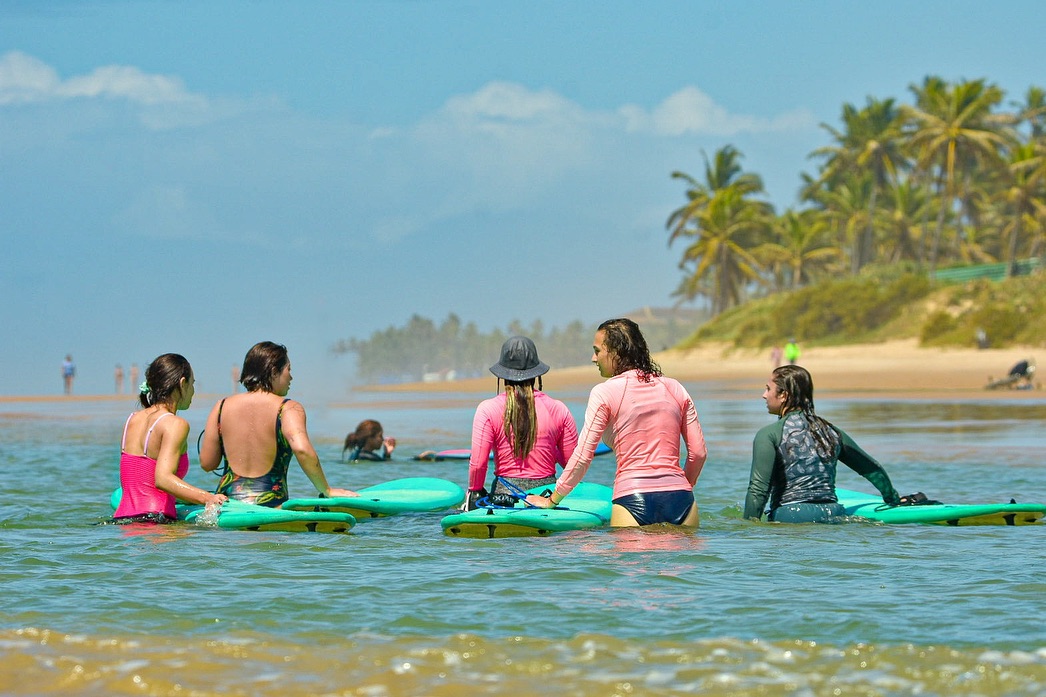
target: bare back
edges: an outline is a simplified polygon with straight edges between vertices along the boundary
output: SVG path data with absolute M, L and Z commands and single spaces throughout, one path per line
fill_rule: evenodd
M 276 425 L 277 417 L 284 402 L 284 398 L 270 392 L 258 391 L 230 396 L 218 408 L 220 412 L 216 426 L 221 439 L 221 444 L 230 467 L 238 476 L 257 477 L 268 473 L 273 466 L 277 453 Z

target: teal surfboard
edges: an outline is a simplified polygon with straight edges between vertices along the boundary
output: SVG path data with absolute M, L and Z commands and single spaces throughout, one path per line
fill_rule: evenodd
M 340 533 L 348 533 L 357 522 L 352 515 L 339 512 L 296 511 L 265 507 L 233 500 L 224 503 L 212 524 L 221 529 L 255 531 Z M 176 509 L 179 520 L 202 525 L 205 519 L 199 517 L 205 514 L 205 507 L 197 505 L 177 504 Z M 118 487 L 111 496 L 110 502 L 114 511 L 118 505 L 123 492 Z
M 410 512 L 442 511 L 460 504 L 464 501 L 465 493 L 461 486 L 445 479 L 425 477 L 397 479 L 357 490 L 359 497 L 315 498 L 293 498 L 283 504 L 283 509 L 298 511 L 330 511 L 347 513 L 361 520 Z
M 836 489 L 837 498 L 849 516 L 857 516 L 891 524 L 933 524 L 955 526 L 986 525 L 1025 525 L 1040 524 L 1046 512 L 1046 504 L 1025 503 L 969 504 L 932 504 L 897 506 L 887 506 L 882 500 L 881 496 L 843 489 Z
M 604 485 L 582 482 L 555 509 L 543 509 L 529 506 L 519 501 L 514 508 L 481 507 L 476 510 L 449 515 L 440 520 L 445 534 L 449 536 L 479 538 L 496 538 L 530 536 L 547 536 L 555 532 L 589 529 L 606 526 L 610 523 L 612 490 Z M 528 492 L 538 494 L 549 487 L 536 487 Z

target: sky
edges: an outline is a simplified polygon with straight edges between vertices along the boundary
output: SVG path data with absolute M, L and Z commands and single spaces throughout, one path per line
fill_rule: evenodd
M 291 396 L 335 399 L 352 385 L 352 358 L 331 354 L 334 342 L 405 324 L 415 313 L 439 323 L 451 313 L 487 332 L 516 320 L 549 328 L 578 319 L 589 325 L 645 306 L 670 307 L 680 279 L 681 244 L 669 246 L 665 221 L 685 200 L 685 186 L 672 172 L 703 176 L 704 155 L 733 144 L 779 211 L 796 205 L 801 173 L 816 171 L 810 152 L 831 142 L 823 124 L 838 126 L 843 104 L 863 105 L 869 96 L 910 102 L 909 87 L 931 74 L 950 80 L 987 78 L 1019 102 L 1030 85 L 1046 86 L 1046 6 L 1037 0 L 986 3 L 982 0 L 733 2 L 599 0 L 492 2 L 404 0 L 316 1 L 3 0 L 0 7 L 0 352 L 7 368 L 0 395 L 61 393 L 60 362 L 70 353 L 78 367 L 77 394 L 112 393 L 114 364 L 143 366 L 159 353 L 179 352 L 193 362 L 200 394 L 230 391 L 230 371 L 257 340 L 287 344 L 295 378 Z

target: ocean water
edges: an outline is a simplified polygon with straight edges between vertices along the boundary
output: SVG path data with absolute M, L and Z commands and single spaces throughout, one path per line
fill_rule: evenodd
M 130 401 L 0 403 L 0 695 L 588 695 L 1046 695 L 1046 531 L 1041 527 L 888 526 L 866 523 L 827 526 L 755 524 L 740 520 L 753 433 L 769 420 L 755 387 L 750 400 L 691 384 L 711 454 L 696 490 L 702 517 L 700 530 L 598 530 L 533 538 L 470 540 L 443 536 L 437 512 L 363 521 L 348 535 L 224 531 L 186 525 L 143 527 L 96 525 L 109 515 L 108 496 L 117 481 L 118 441 Z M 1045 501 L 1046 399 L 1028 393 L 1010 401 L 819 400 L 819 413 L 845 428 L 886 466 L 898 489 L 950 502 Z M 345 405 L 308 407 L 310 429 L 332 484 L 357 488 L 405 476 L 438 476 L 465 483 L 466 462 L 413 462 L 408 456 L 429 448 L 467 447 L 476 395 L 357 394 Z M 391 463 L 340 464 L 340 440 L 362 418 L 378 418 L 401 445 Z M 213 401 L 200 396 L 186 415 L 196 436 Z M 611 484 L 613 459 L 596 460 L 587 479 Z M 200 470 L 192 446 L 192 483 L 212 488 L 217 479 Z M 842 467 L 839 486 L 872 491 L 864 480 Z M 291 493 L 311 493 L 303 474 L 292 470 Z M 563 396 L 581 422 L 585 394 Z

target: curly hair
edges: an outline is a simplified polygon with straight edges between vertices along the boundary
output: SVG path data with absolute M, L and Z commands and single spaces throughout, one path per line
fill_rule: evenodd
M 662 376 L 661 367 L 652 359 L 647 343 L 637 323 L 627 318 L 617 318 L 604 321 L 596 330 L 604 332 L 604 341 L 607 349 L 614 358 L 614 366 L 615 374 L 620 374 L 629 370 L 637 370 L 641 380 L 648 382 L 654 377 Z

